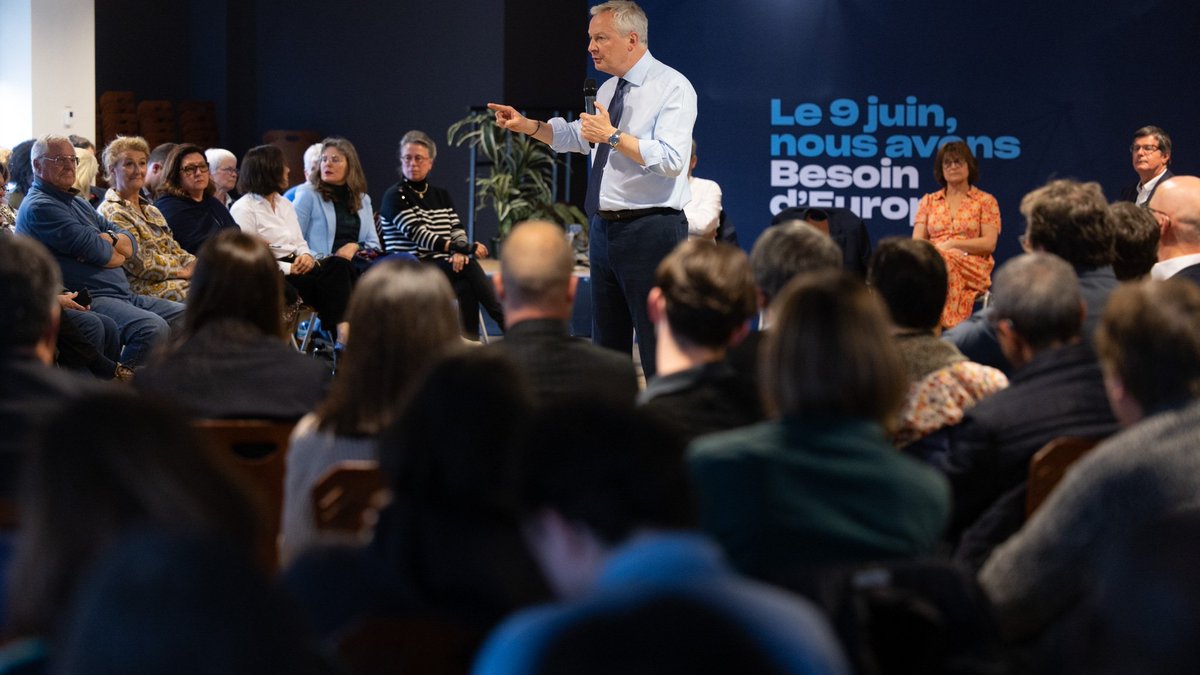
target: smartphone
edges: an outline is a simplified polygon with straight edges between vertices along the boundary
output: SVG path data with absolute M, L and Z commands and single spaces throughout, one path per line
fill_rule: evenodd
M 74 302 L 84 307 L 90 307 L 91 301 L 90 291 L 86 288 L 83 289 L 79 290 L 77 295 L 74 299 Z

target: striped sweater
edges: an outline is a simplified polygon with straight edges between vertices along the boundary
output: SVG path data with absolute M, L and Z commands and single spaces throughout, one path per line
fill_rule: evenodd
M 412 253 L 423 259 L 449 259 L 449 254 L 445 252 L 447 243 L 454 240 L 466 241 L 466 235 L 448 192 L 442 188 L 431 186 L 424 182 L 415 184 L 405 180 L 388 187 L 381 202 L 382 243 L 387 253 L 404 252 Z M 423 198 L 414 188 L 419 189 L 428 186 Z

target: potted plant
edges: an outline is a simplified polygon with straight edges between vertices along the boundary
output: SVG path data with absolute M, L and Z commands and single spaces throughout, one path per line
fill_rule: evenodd
M 472 147 L 490 162 L 490 172 L 485 176 L 478 176 L 475 181 L 477 211 L 491 206 L 495 211 L 499 222 L 498 239 L 503 240 L 517 222 L 529 219 L 542 219 L 565 225 L 579 223 L 586 233 L 587 218 L 579 208 L 563 202 L 553 202 L 552 171 L 555 163 L 561 161 L 549 146 L 526 135 L 513 133 L 496 125 L 492 113 L 485 109 L 473 112 L 451 125 L 447 131 L 450 145 Z

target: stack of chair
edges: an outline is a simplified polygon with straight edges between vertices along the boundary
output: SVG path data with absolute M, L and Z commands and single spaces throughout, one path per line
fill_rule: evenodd
M 219 144 L 219 137 L 216 120 L 215 105 L 213 101 L 184 101 L 179 104 L 179 126 L 181 134 L 180 138 L 181 142 L 194 144 L 205 149 L 215 147 Z
M 140 133 L 138 117 L 134 103 L 133 92 L 129 91 L 106 91 L 100 97 L 97 136 L 96 141 L 99 147 L 104 147 L 118 135 L 129 136 L 136 136 Z
M 163 143 L 179 141 L 174 119 L 173 107 L 170 101 L 160 100 L 145 100 L 138 103 L 137 108 L 137 115 L 142 134 L 151 149 Z

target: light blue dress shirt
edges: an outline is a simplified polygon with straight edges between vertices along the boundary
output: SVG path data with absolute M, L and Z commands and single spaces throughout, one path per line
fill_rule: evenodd
M 640 152 L 646 166 L 641 166 L 619 152 L 612 152 L 605 167 L 599 200 L 600 210 L 622 210 L 661 207 L 680 209 L 690 200 L 687 170 L 690 159 L 693 128 L 697 115 L 697 97 L 694 89 L 685 76 L 657 60 L 647 51 L 623 77 L 630 85 L 625 95 L 623 112 L 618 129 L 638 139 Z M 569 122 L 559 116 L 548 121 L 554 132 L 552 147 L 555 151 L 587 153 L 594 151 L 582 137 L 580 120 Z M 611 77 L 600 86 L 596 98 L 608 110 L 620 78 Z

